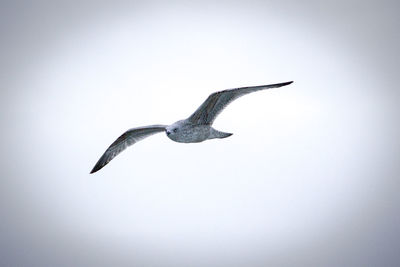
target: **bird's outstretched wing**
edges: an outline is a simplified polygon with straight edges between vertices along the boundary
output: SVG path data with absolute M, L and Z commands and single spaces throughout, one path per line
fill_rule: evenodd
M 234 100 L 244 95 L 261 90 L 280 87 L 288 85 L 292 83 L 292 81 L 282 83 L 266 85 L 229 89 L 213 93 L 202 103 L 202 105 L 187 119 L 194 124 L 207 124 L 211 125 L 220 112 L 230 103 Z
M 94 173 L 102 168 L 107 164 L 116 156 L 124 150 L 129 146 L 149 136 L 159 132 L 165 131 L 166 125 L 150 125 L 152 126 L 147 126 L 135 128 L 130 129 L 124 133 L 110 145 L 108 149 L 104 153 L 98 161 L 90 173 Z

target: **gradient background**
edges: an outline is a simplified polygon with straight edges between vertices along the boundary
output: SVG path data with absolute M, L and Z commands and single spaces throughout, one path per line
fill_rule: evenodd
M 399 1 L 284 1 L 159 1 L 95 1 L 2 1 L 0 5 L 1 48 L 0 75 L 1 82 L 0 111 L 1 129 L 0 266 L 400 266 L 399 165 L 400 161 L 398 87 L 400 34 Z M 228 88 L 281 82 L 295 80 L 292 85 L 243 97 L 229 106 L 216 120 L 215 128 L 235 134 L 230 138 L 195 144 L 180 144 L 172 142 L 162 134 L 148 138 L 126 151 L 95 175 L 87 174 L 109 144 L 128 128 L 157 123 L 168 124 L 190 115 L 211 92 Z

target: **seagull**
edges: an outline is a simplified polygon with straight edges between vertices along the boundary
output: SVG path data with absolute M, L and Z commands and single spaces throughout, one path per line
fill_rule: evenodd
M 95 173 L 109 163 L 115 157 L 128 147 L 147 137 L 160 132 L 165 132 L 168 138 L 176 142 L 185 143 L 198 143 L 206 140 L 218 138 L 226 138 L 233 134 L 216 130 L 212 126 L 213 122 L 219 114 L 229 103 L 242 96 L 257 91 L 285 86 L 291 84 L 293 81 L 288 82 L 273 84 L 257 86 L 244 87 L 224 90 L 212 93 L 191 116 L 186 119 L 180 120 L 170 125 L 153 125 L 134 128 L 128 130 L 115 140 L 104 153 L 93 168 L 90 173 Z

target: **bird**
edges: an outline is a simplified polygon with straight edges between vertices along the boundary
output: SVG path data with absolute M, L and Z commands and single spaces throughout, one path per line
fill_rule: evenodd
M 115 157 L 128 147 L 143 139 L 160 132 L 165 132 L 168 138 L 176 142 L 183 143 L 197 143 L 216 138 L 220 139 L 229 137 L 233 134 L 213 129 L 212 125 L 217 116 L 221 113 L 226 106 L 236 99 L 247 94 L 262 90 L 286 86 L 294 82 L 292 81 L 266 85 L 243 87 L 223 90 L 215 92 L 209 95 L 207 99 L 198 107 L 196 111 L 187 118 L 176 122 L 170 125 L 161 125 L 159 124 L 133 128 L 126 131 L 113 142 L 107 149 L 94 166 L 90 173 L 94 173 L 100 170 L 106 165 Z

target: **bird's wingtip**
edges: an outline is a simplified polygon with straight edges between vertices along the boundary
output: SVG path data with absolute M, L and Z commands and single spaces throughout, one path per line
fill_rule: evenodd
M 92 174 L 96 172 L 100 169 L 102 168 L 98 168 L 97 164 L 90 172 L 90 174 Z
M 293 83 L 293 81 L 289 81 L 287 82 L 283 82 L 271 85 L 273 89 L 275 87 L 280 87 L 289 85 Z

